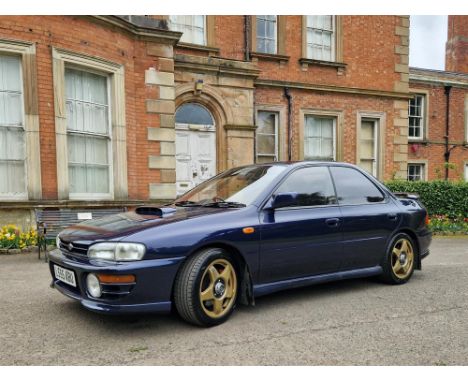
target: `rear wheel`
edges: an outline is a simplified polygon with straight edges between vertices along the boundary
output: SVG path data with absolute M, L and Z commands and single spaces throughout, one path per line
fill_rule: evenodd
M 415 246 L 412 239 L 406 234 L 401 233 L 396 235 L 393 239 L 383 265 L 383 273 L 381 279 L 385 282 L 392 284 L 402 284 L 407 282 L 411 277 L 414 271 L 416 256 Z
M 202 326 L 211 326 L 220 324 L 226 321 L 234 309 L 238 293 L 238 275 L 233 260 L 224 250 L 216 248 L 209 248 L 195 255 L 184 264 L 177 275 L 174 288 L 174 299 L 176 308 L 181 317 L 190 323 Z

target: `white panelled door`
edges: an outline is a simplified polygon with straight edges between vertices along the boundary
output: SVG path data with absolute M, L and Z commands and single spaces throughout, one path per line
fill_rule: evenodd
M 215 127 L 208 125 L 176 124 L 176 173 L 177 195 L 181 195 L 192 188 L 216 174 L 216 140 Z

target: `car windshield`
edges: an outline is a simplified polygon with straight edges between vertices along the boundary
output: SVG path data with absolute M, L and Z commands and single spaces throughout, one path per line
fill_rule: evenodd
M 188 192 L 174 202 L 177 205 L 211 205 L 214 203 L 224 203 L 233 205 L 238 204 L 239 206 L 246 205 L 251 205 L 264 189 L 284 170 L 284 166 L 261 165 L 263 166 L 254 165 L 230 170 L 229 170 L 207 181 Z

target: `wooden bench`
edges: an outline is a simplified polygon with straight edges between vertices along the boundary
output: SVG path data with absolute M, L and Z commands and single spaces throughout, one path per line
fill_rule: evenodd
M 38 258 L 41 259 L 41 251 L 44 251 L 46 262 L 48 258 L 47 245 L 47 240 L 55 240 L 57 236 L 61 231 L 69 226 L 77 224 L 86 220 L 101 218 L 110 215 L 125 212 L 127 208 L 104 208 L 100 209 L 35 209 L 38 238 Z

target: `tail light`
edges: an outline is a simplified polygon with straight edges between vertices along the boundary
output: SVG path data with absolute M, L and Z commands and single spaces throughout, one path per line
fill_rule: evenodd
M 429 216 L 427 212 L 425 218 L 425 225 L 428 226 L 430 222 Z

